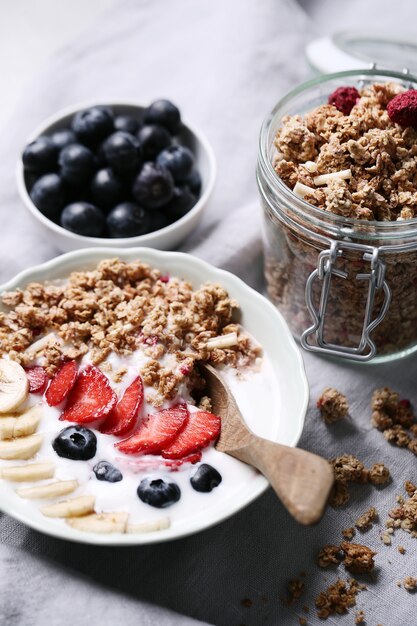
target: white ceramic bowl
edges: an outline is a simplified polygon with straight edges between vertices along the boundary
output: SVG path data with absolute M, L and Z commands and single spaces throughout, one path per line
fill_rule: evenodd
M 291 446 L 296 445 L 302 433 L 309 394 L 301 354 L 282 316 L 269 301 L 234 275 L 211 265 L 191 255 L 175 252 L 165 252 L 144 248 L 119 250 L 118 257 L 130 261 L 138 258 L 160 270 L 189 280 L 195 288 L 207 281 L 220 282 L 240 304 L 242 324 L 264 348 L 274 370 L 279 410 L 277 415 L 266 415 L 258 410 L 258 401 L 255 395 L 250 401 L 254 405 L 249 408 L 257 418 L 256 432 L 264 436 L 267 432 L 272 440 Z M 199 511 L 187 521 L 166 530 L 144 534 L 101 535 L 77 531 L 62 522 L 45 518 L 33 505 L 21 499 L 10 490 L 4 482 L 0 480 L 0 506 L 3 511 L 39 531 L 69 540 L 102 545 L 129 545 L 159 542 L 174 539 L 200 531 L 221 521 L 243 508 L 266 490 L 269 482 L 258 472 L 250 472 L 251 477 L 243 486 L 231 490 L 227 498 L 214 502 L 211 508 Z M 102 248 L 76 251 L 58 257 L 48 262 L 24 271 L 6 284 L 0 286 L 0 291 L 15 289 L 33 281 L 43 281 L 66 277 L 72 271 L 93 269 L 100 260 L 114 256 L 114 249 Z
M 33 203 L 28 192 L 22 160 L 18 160 L 16 175 L 19 194 L 30 216 L 47 236 L 52 238 L 56 247 L 64 252 L 89 247 L 99 247 L 126 248 L 134 246 L 155 247 L 161 249 L 171 249 L 176 247 L 194 230 L 202 216 L 213 190 L 216 174 L 216 163 L 214 153 L 208 141 L 202 133 L 188 123 L 184 122 L 178 137 L 180 142 L 189 147 L 195 155 L 196 166 L 202 176 L 202 189 L 200 197 L 194 206 L 185 216 L 173 223 L 157 231 L 143 235 L 127 238 L 100 238 L 83 236 L 71 232 L 54 223 L 42 214 Z M 27 140 L 27 144 L 41 135 L 49 135 L 57 130 L 68 127 L 71 119 L 75 113 L 86 108 L 103 103 L 95 102 L 87 102 L 64 109 L 50 117 L 37 127 Z M 137 117 L 145 107 L 133 102 L 106 102 L 105 104 L 111 107 L 116 115 L 133 115 Z

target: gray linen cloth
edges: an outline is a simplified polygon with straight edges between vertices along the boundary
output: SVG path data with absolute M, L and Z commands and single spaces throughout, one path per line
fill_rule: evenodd
M 133 548 L 104 548 L 73 544 L 44 536 L 0 513 L 0 624 L 21 626 L 98 624 L 105 626 L 116 623 L 150 625 L 211 623 L 220 626 L 298 624 L 298 616 L 307 616 L 310 624 L 320 623 L 313 609 L 314 596 L 339 575 L 345 577 L 344 569 L 320 571 L 315 564 L 316 553 L 323 544 L 341 542 L 341 530 L 349 526 L 372 503 L 379 509 L 381 521 L 363 537 L 364 543 L 378 550 L 376 574 L 358 598 L 358 607 L 365 610 L 368 626 L 416 624 L 414 598 L 395 582 L 406 575 L 417 575 L 413 541 L 406 533 L 397 533 L 390 548 L 379 537 L 383 522 L 405 479 L 417 480 L 416 458 L 409 452 L 390 447 L 370 425 L 369 399 L 373 389 L 389 383 L 406 397 L 415 398 L 415 359 L 384 366 L 358 366 L 304 355 L 311 392 L 311 401 L 300 446 L 328 457 L 347 452 L 357 454 L 368 466 L 382 460 L 391 468 L 393 481 L 381 491 L 365 485 L 352 490 L 352 500 L 344 510 L 329 510 L 320 524 L 307 530 L 294 522 L 270 490 L 236 516 L 203 533 L 166 544 Z M 302 57 L 305 44 L 315 33 L 340 26 L 336 20 L 326 25 L 321 2 L 302 3 L 312 16 L 319 15 L 316 26 L 294 0 L 199 2 L 189 0 L 132 0 L 121 3 L 71 46 L 62 50 L 36 78 L 3 135 L 0 146 L 0 203 L 2 214 L 0 280 L 7 279 L 23 268 L 55 256 L 54 242 L 41 237 L 21 208 L 14 181 L 14 165 L 25 138 L 35 125 L 58 108 L 88 99 L 113 100 L 133 97 L 144 104 L 158 97 L 170 97 L 181 106 L 184 117 L 204 129 L 216 152 L 219 169 L 215 195 L 201 226 L 182 248 L 236 273 L 258 289 L 262 289 L 260 218 L 254 175 L 258 132 L 263 117 L 279 97 L 308 74 Z M 313 404 L 324 386 L 332 385 L 349 395 L 351 418 L 326 428 Z M 389 2 L 339 3 L 351 24 L 366 12 L 378 26 L 388 22 Z M 282 602 L 288 580 L 305 571 L 305 595 L 290 607 Z M 331 617 L 330 624 L 353 624 L 353 615 Z M 402 9 L 410 5 L 402 1 L 396 3 L 399 19 L 406 23 Z M 397 553 L 397 544 L 405 545 L 405 555 Z M 301 610 L 304 605 L 312 607 L 308 616 Z

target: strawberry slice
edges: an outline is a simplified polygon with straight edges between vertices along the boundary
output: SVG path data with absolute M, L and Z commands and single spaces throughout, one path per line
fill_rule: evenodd
M 81 371 L 71 392 L 68 397 L 66 408 L 59 419 L 79 423 L 88 423 L 107 416 L 113 409 L 117 402 L 117 396 L 111 387 L 108 378 L 96 366 L 89 365 Z
M 39 366 L 30 366 L 24 368 L 26 373 L 29 384 L 29 393 L 43 393 L 47 385 L 49 378 L 45 371 L 43 367 Z
M 162 451 L 162 457 L 169 459 L 180 459 L 200 450 L 205 447 L 219 436 L 221 428 L 221 419 L 217 416 L 211 413 L 204 411 L 190 412 L 189 419 L 185 427 L 178 435 L 169 447 L 165 447 Z
M 61 403 L 67 396 L 73 387 L 76 381 L 78 368 L 77 363 L 73 360 L 72 360 L 65 363 L 58 371 L 53 378 L 46 392 L 45 397 L 49 406 L 55 406 Z
M 100 432 L 106 434 L 123 435 L 133 428 L 135 424 L 137 416 L 142 406 L 144 397 L 143 382 L 139 375 L 127 388 L 115 407 L 107 417 L 105 421 L 99 428 Z
M 122 441 L 115 444 L 116 448 L 126 454 L 134 454 L 138 453 L 157 454 L 165 447 L 169 446 L 186 423 L 189 415 L 186 404 L 178 404 L 168 409 L 165 409 L 151 415 L 141 423 L 137 431 L 130 437 Z

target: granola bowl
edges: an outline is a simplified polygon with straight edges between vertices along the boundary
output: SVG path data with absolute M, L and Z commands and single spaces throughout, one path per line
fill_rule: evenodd
M 170 342 L 181 329 L 189 311 L 193 311 L 193 318 L 197 320 L 203 298 L 209 307 L 219 298 L 217 307 L 209 314 L 209 309 L 204 308 L 208 329 L 216 316 L 229 315 L 221 341 L 222 347 L 235 345 L 206 356 L 220 362 L 223 374 L 227 374 L 227 360 L 222 364 L 221 358 L 228 355 L 236 365 L 232 376 L 226 378 L 249 426 L 260 436 L 291 446 L 296 446 L 303 428 L 309 393 L 301 355 L 282 316 L 271 303 L 234 275 L 187 254 L 161 251 L 145 248 L 133 248 L 118 251 L 116 260 L 113 248 L 101 248 L 69 252 L 43 264 L 26 270 L 1 287 L 3 298 L 2 310 L 7 314 L 15 294 L 25 293 L 29 302 L 31 293 L 36 298 L 41 297 L 40 285 L 45 281 L 47 293 L 55 294 L 75 280 L 78 301 L 83 284 L 91 286 L 92 277 L 105 291 L 103 301 L 108 297 L 107 282 L 103 278 L 104 269 L 116 278 L 115 297 L 119 297 L 123 286 L 121 269 L 117 274 L 114 268 L 135 268 L 145 272 L 143 284 L 148 295 L 151 284 L 156 297 L 181 287 L 183 296 L 190 295 L 191 309 L 180 308 L 178 316 L 170 319 L 167 336 Z M 133 507 L 139 507 L 139 515 L 149 514 L 151 526 L 139 524 L 141 532 L 127 531 L 127 520 L 123 531 L 111 532 L 77 528 L 77 520 L 69 525 L 68 520 L 49 518 L 38 499 L 39 491 L 33 492 L 31 485 L 11 482 L 15 480 L 22 481 L 21 468 L 10 468 L 11 460 L 0 462 L 0 487 L 1 510 L 31 527 L 47 534 L 69 540 L 102 545 L 132 545 L 166 541 L 196 533 L 222 521 L 240 510 L 261 495 L 269 487 L 266 479 L 250 467 L 212 448 L 203 449 L 203 461 L 212 463 L 221 473 L 220 483 L 216 479 L 215 490 L 205 494 L 191 488 L 195 459 L 185 458 L 183 466 L 174 460 L 162 476 L 181 486 L 181 499 L 162 511 L 154 508 L 139 495 L 140 467 L 130 476 L 127 471 L 122 481 L 114 484 L 102 481 L 90 464 L 76 460 L 61 459 L 54 436 L 60 429 L 55 406 L 41 406 L 44 412 L 39 430 L 31 437 L 43 436 L 42 448 L 35 455 L 37 479 L 47 477 L 41 473 L 52 464 L 56 465 L 60 486 L 75 482 L 72 472 L 87 471 L 87 486 L 98 490 L 96 494 L 102 504 L 110 497 L 110 514 L 105 504 L 94 509 L 95 515 L 123 515 L 124 505 L 116 496 L 117 490 L 128 488 Z M 158 341 L 153 340 L 155 331 L 146 327 L 146 323 L 141 323 L 139 334 L 133 332 L 130 324 L 123 326 L 119 336 L 120 346 L 134 336 L 141 343 L 146 332 L 149 341 L 144 341 L 145 355 L 158 349 Z M 137 468 L 144 458 L 152 461 L 158 457 L 146 455 L 138 458 L 130 457 L 121 468 L 124 475 L 126 466 Z M 12 439 L 8 442 L 0 441 L 0 459 L 13 458 L 4 454 L 4 450 L 24 440 Z M 190 408 L 190 415 L 209 415 L 207 405 L 204 409 Z M 102 431 L 95 431 L 98 440 L 97 455 L 103 451 Z M 74 322 L 71 329 L 85 331 L 85 323 Z M 35 483 L 36 489 L 50 488 L 50 484 L 44 481 Z M 65 311 L 73 306 L 65 297 L 62 301 Z M 101 377 L 112 369 L 101 364 Z M 129 283 L 128 294 L 132 295 L 132 290 L 139 280 L 135 278 L 136 283 Z M 178 297 L 170 299 L 178 314 Z M 152 312 L 154 324 L 160 324 L 160 312 L 156 317 Z M 238 343 L 229 340 L 236 333 L 241 338 Z M 148 381 L 144 369 L 140 372 L 146 385 Z M 9 353 L 4 353 L 2 363 L 8 362 Z M 7 422 L 0 415 L 0 429 Z M 88 306 L 95 306 L 94 301 L 89 295 Z M 115 327 L 111 327 L 108 337 L 113 337 Z M 164 357 L 165 366 L 169 357 L 168 350 Z M 208 351 L 208 343 L 204 343 L 202 349 Z M 156 308 L 153 300 L 150 304 L 152 311 Z M 26 290 L 26 286 L 31 283 L 36 285 Z M 133 300 L 132 311 L 138 309 Z M 180 368 L 186 378 L 188 371 Z M 108 383 L 103 393 L 110 391 Z M 217 336 L 213 341 L 220 347 Z M 111 447 L 117 447 L 110 438 Z M 184 338 L 194 331 L 188 330 Z M 54 506 L 56 501 L 46 500 Z M 38 334 L 35 342 L 39 348 Z M 12 457 L 28 459 L 27 456 Z M 81 499 L 86 497 L 81 490 Z M 109 359 L 115 355 L 111 351 Z M 52 383 L 47 388 L 46 397 Z M 131 515 L 135 509 L 129 508 Z
M 197 226 L 211 197 L 216 177 L 216 160 L 210 144 L 202 132 L 188 123 L 183 122 L 177 137 L 178 142 L 190 149 L 195 159 L 195 165 L 201 175 L 201 191 L 196 203 L 183 217 L 157 230 L 136 236 L 119 238 L 84 236 L 66 229 L 43 214 L 35 205 L 30 196 L 30 174 L 25 173 L 22 158 L 18 162 L 16 172 L 17 187 L 21 199 L 30 217 L 45 237 L 53 241 L 57 248 L 64 252 L 89 247 L 99 247 L 126 248 L 134 246 L 154 247 L 160 249 L 172 249 L 179 245 Z M 42 135 L 48 136 L 57 131 L 68 128 L 70 121 L 77 112 L 100 104 L 96 102 L 85 102 L 62 110 L 47 119 L 33 131 L 27 141 L 28 144 Z M 134 102 L 106 102 L 116 115 L 139 118 L 145 107 Z

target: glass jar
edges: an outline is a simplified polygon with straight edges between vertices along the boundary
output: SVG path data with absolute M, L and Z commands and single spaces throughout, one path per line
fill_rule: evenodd
M 404 356 L 417 349 L 417 218 L 393 222 L 371 221 L 347 218 L 314 207 L 299 197 L 280 179 L 273 166 L 275 149 L 273 141 L 284 115 L 303 114 L 326 102 L 330 93 L 340 86 L 354 86 L 359 89 L 369 84 L 393 81 L 401 83 L 406 89 L 417 88 L 417 78 L 408 74 L 372 69 L 350 71 L 321 76 L 298 87 L 281 100 L 266 119 L 261 129 L 257 179 L 263 207 L 263 233 L 265 273 L 269 297 L 283 314 L 294 335 L 306 349 L 361 361 L 382 361 Z

